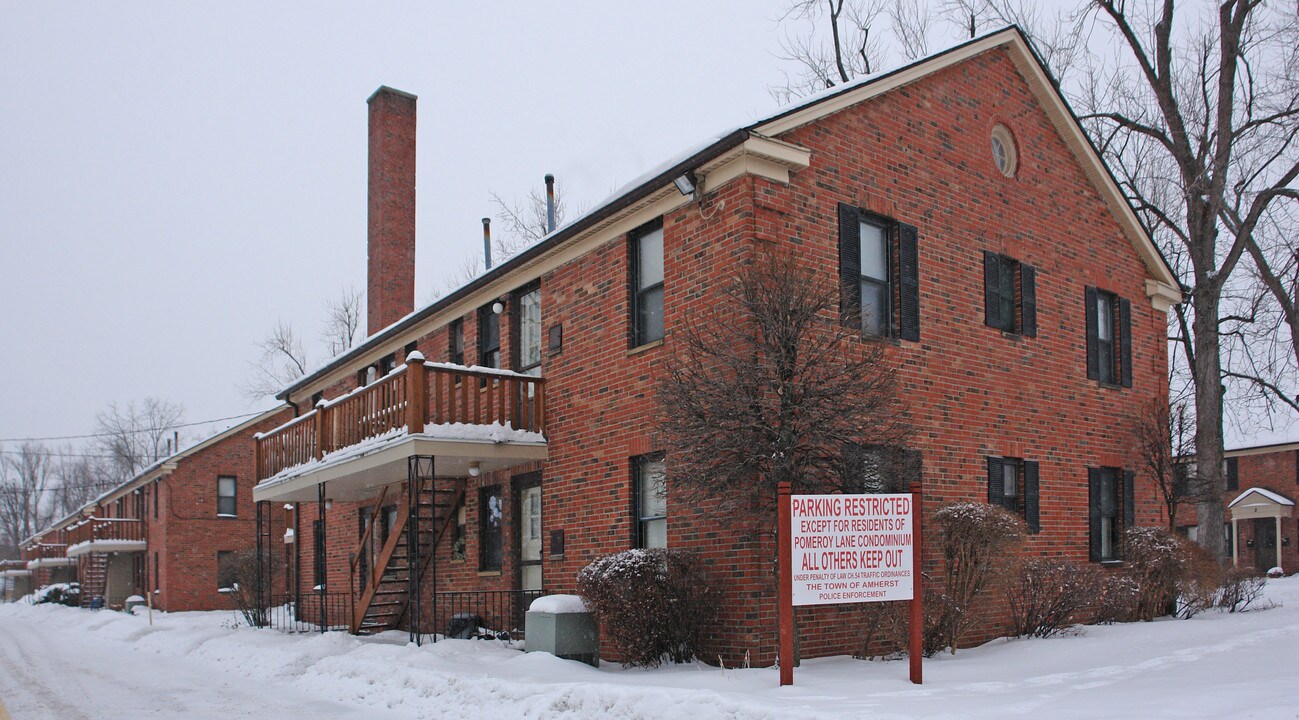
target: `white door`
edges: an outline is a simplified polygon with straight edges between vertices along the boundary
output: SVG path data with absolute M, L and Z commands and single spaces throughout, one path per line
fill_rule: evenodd
M 542 549 L 541 492 L 540 486 L 534 485 L 523 489 L 520 499 L 520 524 L 519 533 L 520 581 L 522 590 L 540 590 L 542 586 L 542 576 L 541 553 Z

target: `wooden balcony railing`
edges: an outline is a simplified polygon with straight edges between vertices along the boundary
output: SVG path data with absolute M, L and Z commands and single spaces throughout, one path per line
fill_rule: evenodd
M 144 523 L 140 519 L 117 518 L 99 518 L 93 516 L 71 527 L 68 533 L 69 545 L 75 545 L 86 542 L 97 541 L 126 541 L 141 542 L 145 541 Z
M 545 433 L 545 379 L 504 371 L 478 370 L 438 363 L 426 363 L 420 355 L 412 355 L 405 364 L 378 381 L 336 399 L 319 403 L 315 409 L 255 439 L 255 460 L 258 480 L 269 478 L 286 469 L 320 459 L 325 455 L 404 428 L 407 433 L 425 433 L 426 426 L 456 423 L 487 425 L 498 423 L 519 430 Z

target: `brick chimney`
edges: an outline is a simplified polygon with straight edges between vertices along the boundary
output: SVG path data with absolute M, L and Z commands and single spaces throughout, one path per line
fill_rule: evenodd
M 416 96 L 381 85 L 369 98 L 368 225 L 367 334 L 372 335 L 412 312 L 414 308 L 415 252 L 415 226 Z

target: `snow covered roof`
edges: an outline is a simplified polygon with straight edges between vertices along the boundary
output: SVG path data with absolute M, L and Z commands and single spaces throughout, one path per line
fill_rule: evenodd
M 750 123 L 712 135 L 634 178 L 570 223 L 556 229 L 525 250 L 422 309 L 415 310 L 282 390 L 276 397 L 289 402 L 292 395 L 323 380 L 338 369 L 380 351 L 383 345 L 426 319 L 453 306 L 518 269 L 528 265 L 558 245 L 587 234 L 671 183 L 674 178 L 714 160 L 752 137 L 773 137 L 839 108 L 877 94 L 910 83 L 977 54 L 1001 47 L 1009 49 L 1026 79 L 1046 102 L 1050 116 L 1070 143 L 1071 148 L 1124 227 L 1158 284 L 1172 286 L 1168 291 L 1177 294 L 1178 278 L 1134 214 L 1115 180 L 1059 91 L 1056 83 L 1019 28 L 1012 26 L 983 35 L 887 73 L 867 76 L 800 99 Z
M 1243 492 L 1228 504 L 1228 508 L 1233 507 L 1240 503 L 1249 496 L 1255 494 L 1259 495 L 1279 505 L 1290 506 L 1296 505 L 1293 501 L 1278 493 L 1259 487 L 1251 487 Z

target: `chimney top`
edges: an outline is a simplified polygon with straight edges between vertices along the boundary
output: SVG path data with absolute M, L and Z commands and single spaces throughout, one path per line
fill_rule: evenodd
M 417 96 L 413 94 L 384 85 L 380 85 L 367 99 L 367 103 L 372 102 L 375 98 L 381 94 L 391 94 L 412 100 L 417 100 Z

